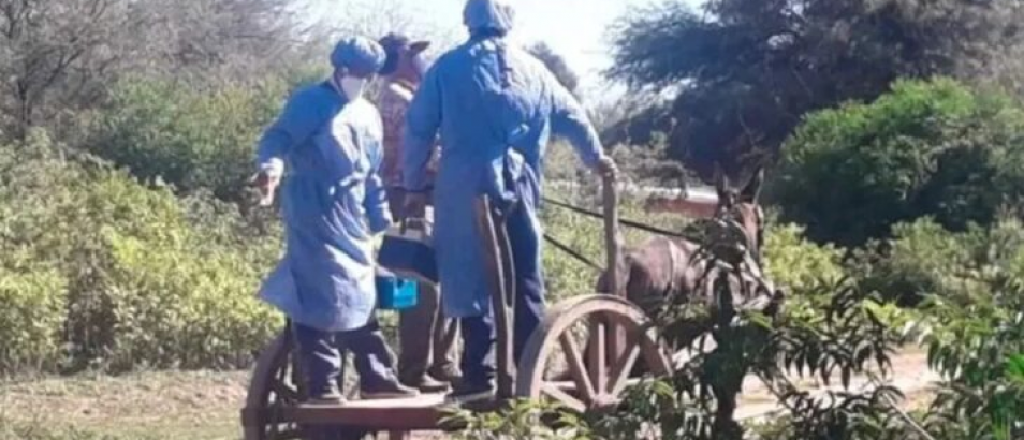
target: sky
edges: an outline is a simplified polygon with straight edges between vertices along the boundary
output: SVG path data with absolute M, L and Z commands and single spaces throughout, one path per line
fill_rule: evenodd
M 647 6 L 659 0 L 508 0 L 516 9 L 516 22 L 512 37 L 522 44 L 543 41 L 564 57 L 569 65 L 581 78 L 581 91 L 585 95 L 593 96 L 608 92 L 610 85 L 602 81 L 601 72 L 611 64 L 608 46 L 610 36 L 607 30 L 615 24 L 616 20 L 632 8 Z M 399 2 L 424 25 L 434 28 L 447 29 L 463 32 L 462 11 L 465 0 L 310 0 L 313 7 L 309 10 L 318 17 L 329 20 L 333 15 L 343 19 L 346 9 L 353 6 L 362 9 L 383 2 Z M 695 5 L 699 4 L 700 0 L 685 0 Z

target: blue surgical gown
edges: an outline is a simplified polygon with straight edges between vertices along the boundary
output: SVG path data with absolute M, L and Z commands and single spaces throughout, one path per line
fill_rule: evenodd
M 286 228 L 286 254 L 261 288 L 261 298 L 282 310 L 292 321 L 326 331 L 338 332 L 357 329 L 369 323 L 376 303 L 375 274 L 371 237 L 392 225 L 389 210 L 378 172 L 382 157 L 382 132 L 380 115 L 372 104 L 362 99 L 349 101 L 327 83 L 299 90 L 292 96 L 279 118 L 265 133 L 259 145 L 258 164 L 263 170 L 287 163 L 290 169 L 282 188 L 284 221 Z
M 499 201 L 517 197 L 512 192 L 525 184 L 532 185 L 533 199 L 539 194 L 545 148 L 552 133 L 568 140 L 586 165 L 593 167 L 602 155 L 600 141 L 583 108 L 539 60 L 516 47 L 499 48 L 505 44 L 499 40 L 483 38 L 471 40 L 439 58 L 426 75 L 407 113 L 407 133 L 404 151 L 404 184 L 411 190 L 423 189 L 426 184 L 425 165 L 430 157 L 435 139 L 440 131 L 441 157 L 434 190 L 435 216 L 435 240 L 444 314 L 454 318 L 479 317 L 487 312 L 489 299 L 483 263 L 483 243 L 475 222 L 474 203 L 484 193 Z M 540 224 L 534 212 L 532 224 L 540 236 Z

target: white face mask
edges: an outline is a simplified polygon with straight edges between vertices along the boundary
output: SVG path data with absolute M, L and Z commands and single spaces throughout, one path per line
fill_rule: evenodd
M 345 76 L 339 80 L 338 85 L 347 98 L 351 100 L 355 100 L 362 97 L 368 82 L 366 79 L 362 79 L 349 76 Z

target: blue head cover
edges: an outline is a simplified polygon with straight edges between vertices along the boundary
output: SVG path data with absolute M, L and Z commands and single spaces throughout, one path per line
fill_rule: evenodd
M 506 33 L 512 29 L 514 20 L 514 11 L 511 5 L 505 0 L 467 0 L 464 11 L 464 24 L 468 27 L 471 32 L 483 30 L 491 30 Z
M 384 66 L 386 58 L 385 51 L 378 42 L 362 37 L 354 37 L 338 41 L 330 57 L 332 65 L 336 69 L 344 68 L 356 75 L 364 75 L 377 74 Z

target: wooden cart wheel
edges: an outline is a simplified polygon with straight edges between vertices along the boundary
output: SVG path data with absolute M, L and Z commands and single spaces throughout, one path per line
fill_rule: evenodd
M 335 426 L 321 427 L 305 427 L 282 420 L 282 409 L 299 405 L 306 396 L 302 381 L 294 357 L 294 340 L 290 330 L 286 328 L 264 350 L 257 361 L 249 386 L 246 404 L 247 416 L 243 416 L 244 440 L 360 440 L 368 433 L 363 430 Z
M 663 377 L 671 374 L 671 365 L 656 335 L 656 331 L 648 325 L 643 311 L 620 297 L 598 294 L 578 296 L 559 303 L 546 313 L 545 319 L 531 336 L 525 348 L 520 363 L 516 383 L 518 396 L 531 399 L 551 399 L 573 410 L 580 411 L 607 409 L 618 407 L 631 374 L 638 361 L 644 362 L 645 371 L 654 376 Z M 562 354 L 568 366 L 571 379 L 567 381 L 552 380 L 551 369 L 554 354 Z M 617 356 L 610 356 L 609 347 L 614 346 L 609 339 L 609 328 L 612 324 L 625 333 L 625 343 Z M 574 332 L 578 327 L 586 327 L 585 336 Z M 587 343 L 581 344 L 576 341 L 584 338 Z

